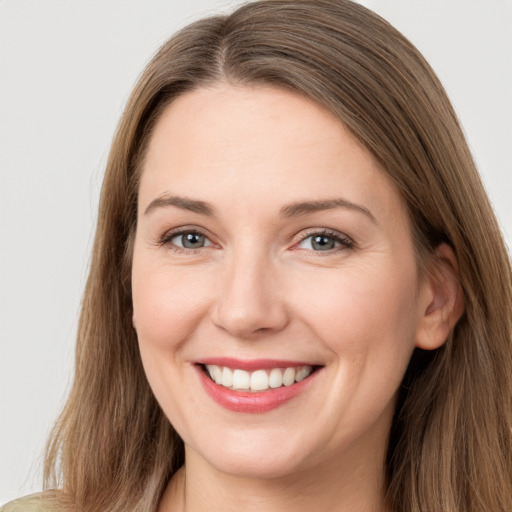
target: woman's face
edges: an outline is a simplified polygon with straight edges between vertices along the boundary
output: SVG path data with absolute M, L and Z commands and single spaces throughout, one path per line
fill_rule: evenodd
M 342 461 L 352 471 L 373 461 L 382 462 L 397 391 L 416 342 L 421 318 L 429 299 L 419 281 L 408 218 L 400 197 L 371 156 L 333 116 L 299 95 L 268 87 L 235 87 L 224 84 L 183 94 L 164 111 L 151 139 L 140 183 L 138 220 L 133 259 L 133 319 L 148 380 L 164 412 L 185 442 L 187 457 L 223 471 L 250 476 L 278 476 Z

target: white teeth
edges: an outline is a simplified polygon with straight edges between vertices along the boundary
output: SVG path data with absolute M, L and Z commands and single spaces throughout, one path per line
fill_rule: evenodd
M 222 370 L 222 385 L 225 387 L 231 387 L 233 384 L 233 373 L 230 368 L 224 367 Z
M 286 369 L 283 375 L 283 383 L 285 386 L 289 386 L 293 384 L 295 381 L 295 368 L 286 368 Z
M 233 373 L 232 385 L 233 389 L 238 390 L 246 390 L 250 389 L 250 375 L 247 371 L 236 369 Z
M 212 380 L 221 386 L 235 390 L 265 391 L 270 388 L 274 389 L 283 386 L 289 386 L 295 383 L 303 380 L 309 376 L 313 370 L 312 366 L 280 368 L 274 368 L 270 370 L 257 370 L 253 372 L 248 372 L 244 370 L 238 369 L 233 370 L 227 367 L 222 367 L 215 365 L 207 365 L 206 368 Z
M 269 378 L 269 386 L 272 388 L 277 388 L 282 386 L 283 382 L 283 377 L 282 372 L 279 368 L 275 368 L 270 371 Z
M 218 366 L 214 365 L 207 365 L 207 369 L 212 380 L 218 384 L 222 384 L 222 371 Z
M 300 368 L 296 371 L 295 380 L 297 382 L 299 382 L 305 379 L 311 372 L 311 368 L 309 367 L 304 367 Z
M 251 374 L 250 381 L 250 387 L 252 391 L 260 391 L 268 389 L 269 385 L 269 376 L 265 370 L 257 370 Z

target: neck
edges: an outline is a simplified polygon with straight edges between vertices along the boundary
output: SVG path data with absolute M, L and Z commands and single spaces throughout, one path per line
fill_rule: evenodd
M 253 510 L 263 512 L 288 512 L 300 510 L 321 510 L 325 512 L 389 512 L 385 505 L 384 494 L 384 451 L 370 458 L 361 458 L 346 467 L 339 463 L 339 458 L 327 461 L 320 467 L 305 469 L 284 477 L 268 478 L 252 478 L 227 474 L 216 469 L 189 448 L 186 453 L 187 464 L 179 470 L 169 484 L 163 498 L 158 512 L 197 512 L 207 510 L 227 512 L 245 510 Z

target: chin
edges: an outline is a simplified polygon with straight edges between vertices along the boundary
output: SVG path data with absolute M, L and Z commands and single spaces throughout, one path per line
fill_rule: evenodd
M 249 455 L 237 453 L 226 453 L 220 458 L 208 462 L 218 470 L 224 473 L 241 478 L 254 479 L 275 479 L 287 477 L 297 472 L 300 467 L 299 462 L 296 457 L 288 457 L 282 453 L 276 454 L 267 454 Z
M 238 439 L 225 438 L 224 442 L 206 443 L 204 449 L 200 447 L 195 449 L 187 447 L 187 460 L 192 456 L 201 458 L 210 466 L 223 473 L 242 478 L 270 479 L 281 478 L 291 475 L 305 466 L 308 456 L 305 440 L 292 442 L 281 442 L 283 436 L 276 436 L 269 432 L 270 436 L 256 436 L 248 431 L 246 437 L 237 432 Z

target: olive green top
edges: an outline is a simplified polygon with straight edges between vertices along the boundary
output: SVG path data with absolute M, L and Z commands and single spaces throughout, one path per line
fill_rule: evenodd
M 48 508 L 42 506 L 40 499 L 40 494 L 33 494 L 15 500 L 8 503 L 0 507 L 0 512 L 53 512 Z

